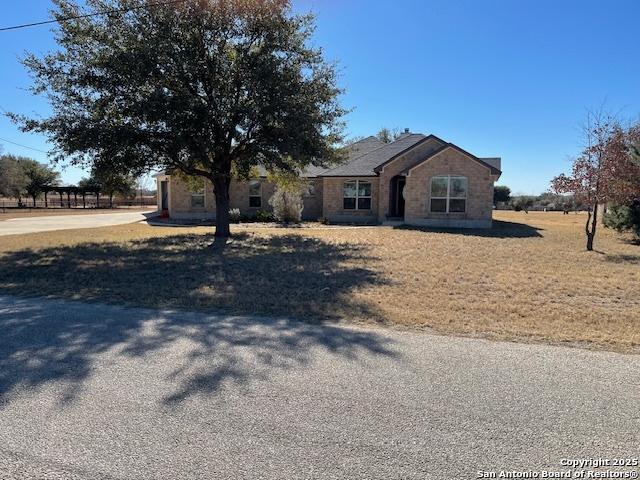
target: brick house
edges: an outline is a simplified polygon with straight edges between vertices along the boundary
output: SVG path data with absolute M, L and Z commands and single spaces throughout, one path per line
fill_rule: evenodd
M 337 167 L 325 168 L 310 167 L 302 174 L 309 179 L 311 190 L 304 200 L 303 219 L 310 220 L 324 218 L 333 223 L 403 223 L 420 226 L 486 228 L 491 227 L 493 206 L 493 184 L 501 175 L 501 158 L 480 158 L 433 135 L 414 134 L 406 130 L 394 142 L 384 143 L 372 136 L 348 145 L 346 160 Z M 205 182 L 201 191 L 192 191 L 175 176 L 160 174 L 156 176 L 158 184 L 158 209 L 167 211 L 170 217 L 179 219 L 183 218 L 208 219 L 215 218 L 215 201 L 211 184 Z M 263 175 L 250 181 L 233 181 L 230 187 L 230 205 L 246 215 L 254 215 L 260 210 L 270 210 L 269 201 L 275 186 L 266 179 L 266 171 Z

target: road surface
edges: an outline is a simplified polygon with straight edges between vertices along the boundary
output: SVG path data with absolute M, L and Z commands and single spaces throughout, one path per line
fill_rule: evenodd
M 638 457 L 640 441 L 640 357 L 549 346 L 515 344 L 388 330 L 313 325 L 278 319 L 218 316 L 0 296 L 0 478 L 235 479 L 371 478 L 380 479 L 475 479 L 478 471 L 561 469 L 561 459 Z
M 148 217 L 152 210 L 145 212 L 138 211 L 134 212 L 112 213 L 64 215 L 16 218 L 0 221 L 0 236 L 62 230 L 100 227 L 132 223 L 144 220 Z

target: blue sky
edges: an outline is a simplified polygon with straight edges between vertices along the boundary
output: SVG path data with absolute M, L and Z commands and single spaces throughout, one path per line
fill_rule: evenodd
M 405 0 L 378 2 L 359 0 L 297 0 L 295 10 L 317 13 L 317 30 L 314 43 L 324 48 L 328 58 L 340 62 L 342 86 L 347 90 L 342 103 L 355 110 L 346 118 L 350 135 L 370 135 L 383 126 L 405 128 L 415 132 L 433 133 L 480 156 L 502 156 L 504 173 L 499 183 L 509 185 L 514 192 L 531 194 L 545 191 L 552 176 L 569 169 L 569 158 L 580 150 L 580 125 L 587 108 L 599 107 L 605 101 L 607 108 L 633 120 L 640 115 L 640 63 L 637 56 L 640 3 L 636 0 L 591 1 Z M 0 33 L 0 108 L 23 113 L 48 113 L 47 104 L 25 91 L 30 79 L 17 59 L 25 50 L 43 52 L 52 47 L 52 35 L 46 26 Z M 28 0 L 3 4 L 2 26 L 48 18 L 49 0 Z M 22 133 L 4 117 L 0 119 L 0 137 L 45 151 L 48 147 L 41 137 Z M 6 151 L 46 161 L 46 154 L 0 141 Z M 75 183 L 83 173 L 72 167 L 63 172 L 63 180 Z

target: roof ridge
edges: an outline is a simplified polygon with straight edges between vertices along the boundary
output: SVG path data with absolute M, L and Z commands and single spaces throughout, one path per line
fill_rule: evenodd
M 358 159 L 363 157 L 364 156 L 377 151 L 391 144 L 382 142 L 382 145 L 378 147 L 371 150 L 365 152 L 348 160 L 348 161 L 342 164 L 336 166 L 323 172 L 324 173 L 330 172 L 339 168 Z M 365 138 L 370 138 L 372 137 L 377 139 L 378 138 L 373 135 L 370 136 Z M 355 142 L 353 145 L 359 142 Z

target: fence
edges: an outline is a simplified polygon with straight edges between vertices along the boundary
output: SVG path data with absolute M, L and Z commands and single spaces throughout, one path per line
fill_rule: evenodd
M 81 196 L 68 198 L 63 195 L 62 202 L 57 194 L 56 196 L 49 196 L 48 201 L 38 200 L 34 203 L 32 199 L 23 199 L 21 203 L 15 199 L 0 199 L 0 211 L 4 214 L 6 210 L 23 209 L 27 210 L 42 209 L 84 209 L 93 209 L 98 208 L 103 209 L 114 208 L 126 208 L 155 207 L 157 203 L 155 196 L 147 196 L 128 200 L 124 199 L 114 199 L 111 205 L 108 197 L 101 196 L 98 203 L 98 199 L 93 196 L 86 196 L 84 200 Z

